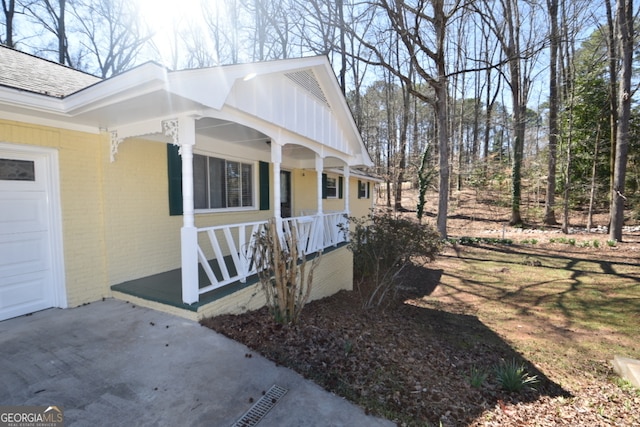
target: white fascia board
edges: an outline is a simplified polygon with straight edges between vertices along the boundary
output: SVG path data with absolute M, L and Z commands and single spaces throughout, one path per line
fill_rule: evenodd
M 136 97 L 165 87 L 167 79 L 167 70 L 163 67 L 154 63 L 147 63 L 138 67 L 116 76 L 93 85 L 71 95 L 63 99 L 66 113 L 74 115 L 90 111 L 111 104 Z
M 15 112 L 10 112 L 2 111 L 0 115 L 2 119 L 36 125 L 81 132 L 93 134 L 99 134 L 100 130 L 99 127 L 80 124 L 70 121 L 66 118 L 62 118 L 49 114 L 40 113 L 30 114 L 26 114 Z
M 383 179 L 376 177 L 371 176 L 361 172 L 356 169 L 351 169 L 350 167 L 350 176 L 359 178 L 373 182 L 377 183 L 381 183 L 385 182 Z
M 21 108 L 44 112 L 61 114 L 64 111 L 62 99 L 41 94 L 21 90 L 13 88 L 0 87 L 0 105 L 5 105 L 17 108 Z

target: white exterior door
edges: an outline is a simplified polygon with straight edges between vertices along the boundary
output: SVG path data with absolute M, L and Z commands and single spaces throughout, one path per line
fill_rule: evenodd
M 0 144 L 0 320 L 7 319 L 58 305 L 65 305 L 64 300 L 60 300 L 60 286 L 65 287 L 60 282 L 59 262 L 61 258 L 54 255 L 54 242 L 60 222 L 56 223 L 57 192 L 53 190 L 53 182 L 58 176 L 51 170 L 58 165 L 51 164 L 54 157 L 51 153 L 30 149 L 8 149 L 6 145 Z

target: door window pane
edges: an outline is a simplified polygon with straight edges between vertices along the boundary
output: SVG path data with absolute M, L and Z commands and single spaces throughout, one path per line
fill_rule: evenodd
M 0 159 L 0 180 L 19 181 L 35 181 L 35 165 L 34 161 L 19 160 L 13 159 Z

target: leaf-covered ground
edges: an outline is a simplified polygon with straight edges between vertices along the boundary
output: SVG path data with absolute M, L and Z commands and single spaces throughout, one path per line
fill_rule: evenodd
M 492 244 L 447 248 L 435 263 L 407 270 L 397 296 L 382 309 L 363 311 L 359 291 L 345 292 L 306 305 L 298 326 L 281 326 L 274 323 L 266 309 L 235 316 L 222 316 L 206 320 L 202 323 L 240 342 L 277 363 L 292 368 L 322 386 L 362 406 L 367 412 L 396 421 L 398 425 L 489 426 L 640 426 L 640 392 L 619 380 L 613 373 L 609 361 L 614 352 L 640 358 L 640 323 L 640 232 L 630 236 L 627 243 L 607 248 L 606 236 L 580 235 L 577 244 L 557 243 L 549 233 L 525 234 L 520 230 L 507 230 L 505 235 L 516 243 L 508 247 Z M 536 388 L 513 394 L 500 389 L 493 369 L 501 360 L 522 362 L 529 373 L 541 380 Z M 452 231 L 458 226 L 458 235 L 496 235 L 495 230 L 505 231 L 495 218 L 479 222 L 465 212 L 458 224 L 452 219 Z M 487 372 L 487 379 L 479 387 L 473 387 L 474 372 Z M 578 242 L 600 240 L 599 248 Z

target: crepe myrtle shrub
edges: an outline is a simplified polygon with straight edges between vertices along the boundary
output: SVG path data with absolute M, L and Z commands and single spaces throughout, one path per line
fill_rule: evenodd
M 321 259 L 322 254 L 320 250 L 309 263 L 305 252 L 298 246 L 299 240 L 295 223 L 290 224 L 287 232 L 281 231 L 275 219 L 270 219 L 263 229 L 255 234 L 252 249 L 252 261 L 257 266 L 258 276 L 262 289 L 265 293 L 266 303 L 275 321 L 281 324 L 294 324 L 298 322 L 302 309 L 309 299 L 312 287 L 314 271 Z
M 349 225 L 343 225 L 343 231 L 347 232 L 349 237 L 347 247 L 354 255 L 354 281 L 363 298 L 363 308 L 368 309 L 381 306 L 389 296 L 395 294 L 399 277 L 403 270 L 410 264 L 423 264 L 434 259 L 443 246 L 440 236 L 432 227 L 406 219 L 393 216 L 390 212 L 357 218 L 349 217 Z

